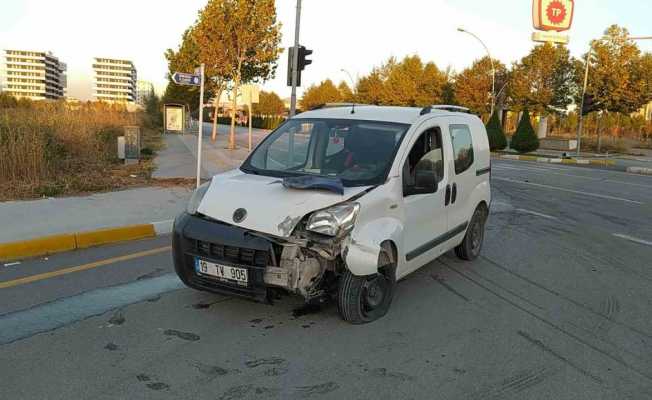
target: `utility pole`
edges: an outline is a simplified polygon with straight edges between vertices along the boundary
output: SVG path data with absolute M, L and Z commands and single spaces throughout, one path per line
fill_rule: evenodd
M 297 94 L 296 96 L 297 82 L 299 51 L 300 21 L 301 15 L 301 6 L 302 0 L 297 0 L 296 10 L 295 33 L 294 47 L 292 65 L 292 89 L 291 96 L 290 117 L 292 117 L 296 114 Z
M 199 105 L 198 138 L 197 161 L 197 170 L 196 183 L 197 189 L 200 185 L 201 181 L 201 165 L 202 151 L 203 129 L 203 120 L 204 98 L 204 74 L 205 64 L 202 63 L 199 69 L 200 73 L 200 100 Z

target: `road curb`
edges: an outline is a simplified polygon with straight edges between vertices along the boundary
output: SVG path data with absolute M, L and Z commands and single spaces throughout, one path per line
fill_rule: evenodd
M 60 234 L 7 243 L 0 243 L 0 261 L 9 261 L 57 253 L 107 244 L 154 237 L 171 233 L 174 220 L 168 220 L 153 223 L 97 229 L 95 230 Z
M 652 175 L 652 168 L 636 167 L 628 167 L 627 170 L 628 173 L 643 175 Z
M 600 159 L 574 159 L 551 158 L 523 155 L 497 154 L 492 154 L 493 157 L 509 160 L 526 161 L 544 163 L 575 165 L 611 166 L 615 166 L 616 164 L 614 160 Z

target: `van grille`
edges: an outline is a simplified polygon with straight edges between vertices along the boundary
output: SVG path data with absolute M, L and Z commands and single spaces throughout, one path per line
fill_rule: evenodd
M 230 246 L 202 241 L 196 240 L 196 249 L 197 253 L 213 258 L 240 264 L 247 266 L 252 266 L 265 267 L 268 265 L 269 255 L 268 251 L 257 250 Z

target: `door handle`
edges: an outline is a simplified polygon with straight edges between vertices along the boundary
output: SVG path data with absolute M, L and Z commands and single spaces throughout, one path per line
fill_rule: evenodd
M 452 198 L 451 202 L 453 205 L 456 201 L 457 193 L 457 187 L 456 183 L 453 183 L 452 190 Z
M 449 183 L 446 187 L 445 198 L 445 206 L 447 206 L 450 204 L 451 196 L 451 187 Z

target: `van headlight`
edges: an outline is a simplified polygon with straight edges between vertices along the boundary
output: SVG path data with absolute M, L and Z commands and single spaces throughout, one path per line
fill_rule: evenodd
M 198 208 L 206 193 L 210 185 L 210 182 L 207 182 L 198 187 L 193 193 L 187 205 L 187 210 L 186 208 L 187 213 L 193 215 L 197 213 Z
M 309 217 L 306 229 L 309 231 L 333 237 L 342 236 L 350 232 L 353 228 L 360 208 L 360 204 L 355 202 L 348 202 L 315 212 Z

